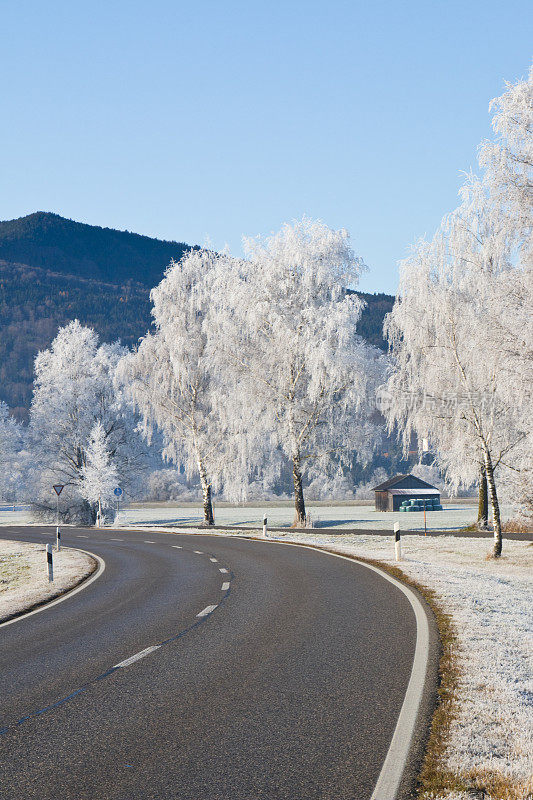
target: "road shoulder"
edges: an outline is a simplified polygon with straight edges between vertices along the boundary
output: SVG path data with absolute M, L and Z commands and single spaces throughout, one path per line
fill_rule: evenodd
M 0 540 L 0 625 L 7 624 L 62 598 L 89 580 L 100 569 L 98 559 L 91 554 L 81 550 L 63 547 L 60 552 L 53 551 L 53 582 L 49 582 L 46 549 L 45 545 L 26 542 Z

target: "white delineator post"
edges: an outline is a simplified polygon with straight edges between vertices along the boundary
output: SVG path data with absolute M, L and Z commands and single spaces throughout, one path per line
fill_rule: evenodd
M 46 544 L 46 551 L 48 571 L 48 581 L 53 583 L 53 558 L 52 547 L 50 544 Z
M 266 538 L 267 538 L 267 518 L 268 517 L 264 516 L 263 521 L 263 537 Z
M 61 546 L 61 535 L 59 526 L 57 526 L 56 531 L 56 549 L 59 553 Z
M 394 523 L 395 543 L 395 557 L 396 561 L 401 561 L 401 545 L 400 530 L 400 526 L 399 522 Z

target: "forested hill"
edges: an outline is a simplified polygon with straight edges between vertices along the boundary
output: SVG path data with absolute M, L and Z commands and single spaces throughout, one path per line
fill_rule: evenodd
M 9 262 L 23 264 L 60 273 L 122 285 L 133 281 L 152 287 L 160 281 L 162 272 L 172 259 L 179 260 L 190 245 L 180 242 L 164 241 L 133 233 L 79 223 L 49 212 L 38 212 L 15 220 L 0 222 L 0 259 Z
M 165 242 L 134 234 L 72 222 L 56 215 L 39 212 L 21 219 L 0 223 L 0 400 L 7 402 L 18 418 L 25 419 L 31 401 L 33 361 L 38 351 L 48 346 L 61 326 L 75 318 L 95 329 L 103 341 L 119 340 L 131 347 L 151 326 L 149 289 L 158 283 L 171 259 L 179 259 L 188 246 L 182 243 Z M 361 294 L 367 305 L 357 330 L 371 343 L 385 349 L 381 333 L 384 315 L 392 308 L 394 297 L 383 294 Z

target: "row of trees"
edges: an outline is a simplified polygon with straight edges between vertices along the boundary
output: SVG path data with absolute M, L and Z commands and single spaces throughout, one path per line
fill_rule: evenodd
M 268 470 L 273 476 L 287 461 L 291 464 L 295 502 L 295 524 L 306 524 L 303 477 L 310 465 L 346 464 L 356 450 L 361 459 L 369 456 L 378 439 L 378 426 L 372 419 L 374 391 L 384 375 L 384 357 L 355 333 L 363 303 L 345 287 L 356 284 L 363 264 L 353 253 L 346 231 L 333 231 L 322 223 L 305 219 L 264 240 L 247 240 L 245 260 L 201 250 L 191 251 L 178 263 L 172 263 L 160 285 L 152 291 L 154 330 L 143 339 L 136 351 L 125 356 L 118 366 L 119 384 L 140 415 L 144 434 L 149 438 L 155 428 L 163 434 L 165 456 L 199 475 L 203 492 L 205 523 L 213 524 L 212 491 L 223 485 L 227 497 L 244 500 L 249 477 Z
M 523 513 L 533 513 L 532 401 L 533 325 L 532 167 L 533 163 L 533 68 L 528 79 L 509 86 L 504 94 L 492 102 L 495 140 L 483 142 L 479 151 L 480 177 L 469 173 L 462 188 L 460 206 L 445 218 L 432 240 L 417 241 L 409 258 L 402 263 L 398 298 L 385 326 L 391 349 L 393 369 L 386 386 L 389 426 L 401 429 L 406 448 L 414 433 L 420 440 L 427 438 L 451 486 L 469 485 L 479 478 L 481 522 L 487 521 L 486 490 L 490 496 L 494 529 L 494 556 L 501 555 L 502 544 L 497 475 Z
M 229 499 L 244 500 L 251 481 L 273 482 L 290 468 L 294 488 L 295 524 L 305 525 L 304 478 L 351 465 L 355 450 L 360 460 L 368 459 L 380 438 L 380 421 L 374 403 L 375 391 L 385 374 L 385 356 L 355 333 L 364 303 L 345 287 L 356 285 L 364 263 L 352 251 L 346 231 L 335 231 L 320 222 L 304 219 L 263 240 L 247 240 L 244 260 L 202 249 L 189 251 L 178 263 L 172 262 L 160 284 L 151 291 L 153 326 L 132 352 L 118 345 L 99 344 L 95 332 L 75 321 L 60 330 L 50 347 L 36 357 L 33 402 L 25 438 L 27 467 L 33 465 L 34 509 L 38 515 L 50 515 L 54 509 L 52 485 L 59 482 L 67 487 L 59 500 L 63 519 L 93 523 L 98 507 L 110 505 L 113 488 L 119 485 L 131 492 L 149 464 L 147 447 L 153 444 L 154 434 L 165 458 L 184 470 L 188 480 L 197 476 L 202 486 L 205 524 L 214 524 L 212 492 L 222 489 Z M 19 436 L 23 430 L 9 419 Z
M 50 348 L 37 355 L 29 426 L 24 432 L 0 406 L 0 460 L 15 452 L 2 480 L 15 482 L 24 471 L 34 474 L 35 511 L 49 515 L 51 485 L 59 482 L 68 487 L 61 498 L 63 516 L 74 521 L 94 521 L 98 506 L 109 505 L 116 483 L 131 492 L 148 466 L 150 445 L 202 487 L 205 524 L 213 524 L 212 492 L 223 488 L 227 499 L 244 500 L 250 482 L 272 483 L 290 469 L 295 499 L 295 525 L 306 524 L 304 482 L 328 471 L 339 474 L 357 458 L 365 462 L 380 441 L 383 421 L 373 402 L 379 386 L 390 432 L 399 431 L 408 452 L 415 437 L 426 440 L 451 488 L 467 487 L 478 481 L 491 497 L 496 556 L 502 552 L 498 483 L 524 513 L 533 513 L 533 464 L 531 438 L 533 335 L 532 193 L 531 189 L 533 72 L 493 102 L 496 138 L 480 147 L 481 176 L 467 175 L 459 207 L 444 219 L 433 239 L 419 241 L 401 268 L 399 295 L 384 328 L 390 344 L 389 359 L 355 333 L 364 305 L 354 290 L 364 265 L 351 249 L 348 233 L 305 218 L 266 238 L 245 240 L 245 258 L 195 248 L 170 265 L 159 285 L 151 291 L 153 327 L 132 351 L 117 345 L 99 344 L 96 333 L 75 321 L 60 330 Z M 482 522 L 489 515 L 481 502 Z
M 60 512 L 64 521 L 94 523 L 98 510 L 109 505 L 113 490 L 118 484 L 132 489 L 146 465 L 146 449 L 136 431 L 138 421 L 114 382 L 117 365 L 127 351 L 118 345 L 100 344 L 94 331 L 74 321 L 59 330 L 50 348 L 39 353 L 35 361 L 34 393 L 28 427 L 19 424 L 9 415 L 6 404 L 0 404 L 0 453 L 3 495 L 15 498 L 23 490 L 31 497 L 35 516 L 47 518 L 56 510 L 52 485 L 61 484 L 66 487 L 60 498 Z

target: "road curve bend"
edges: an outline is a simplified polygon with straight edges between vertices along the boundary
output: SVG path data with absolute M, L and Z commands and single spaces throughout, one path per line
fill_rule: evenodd
M 105 560 L 106 571 L 87 588 L 55 606 L 0 630 L 0 797 L 48 800 L 260 800 L 370 800 L 382 771 L 410 684 L 417 637 L 417 623 L 410 599 L 383 575 L 360 564 L 306 548 L 202 534 L 170 534 L 142 531 L 64 529 L 63 543 L 90 551 Z M 0 537 L 41 542 L 52 541 L 52 528 L 1 528 Z M 426 726 L 417 722 L 420 741 Z M 399 798 L 408 784 L 404 778 Z

